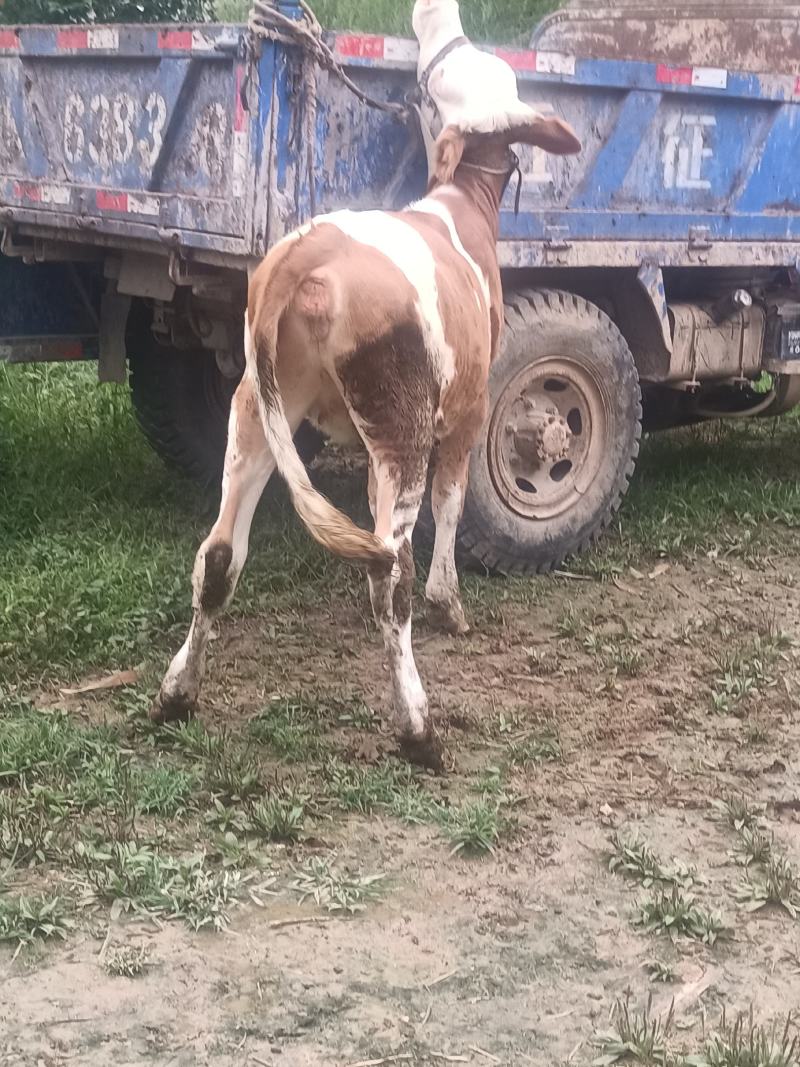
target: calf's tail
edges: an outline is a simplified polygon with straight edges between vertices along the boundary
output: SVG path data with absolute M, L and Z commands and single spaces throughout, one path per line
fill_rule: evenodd
M 245 348 L 249 374 L 254 370 L 257 376 L 259 404 L 267 442 L 275 460 L 277 468 L 287 485 L 297 514 L 315 540 L 333 553 L 349 561 L 390 569 L 396 561 L 396 553 L 374 534 L 357 526 L 313 486 L 296 448 L 279 389 L 276 370 L 279 328 L 282 317 L 292 301 L 297 290 L 297 278 L 291 274 L 285 256 L 278 259 L 272 271 L 267 271 L 265 292 L 256 309 L 257 320 L 250 319 L 250 307 L 245 315 Z

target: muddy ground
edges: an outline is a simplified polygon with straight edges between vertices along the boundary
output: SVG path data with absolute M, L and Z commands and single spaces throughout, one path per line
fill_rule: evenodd
M 589 1064 L 602 1052 L 594 1043 L 620 999 L 641 1010 L 652 994 L 654 1015 L 674 1004 L 671 1048 L 697 1053 L 721 1015 L 751 1010 L 765 1026 L 800 1008 L 800 923 L 779 905 L 748 913 L 735 898 L 745 872 L 736 855 L 737 833 L 713 802 L 737 794 L 762 807 L 761 825 L 800 867 L 800 662 L 798 644 L 800 563 L 789 539 L 782 549 L 754 559 L 705 556 L 594 579 L 562 577 L 535 582 L 530 598 L 505 597 L 502 582 L 470 601 L 474 632 L 461 640 L 417 626 L 418 656 L 452 763 L 448 775 L 424 783 L 438 797 L 466 796 L 501 765 L 511 825 L 491 854 L 476 858 L 452 854 L 436 827 L 407 825 L 387 815 L 324 817 L 298 846 L 273 846 L 272 860 L 278 873 L 316 853 L 334 853 L 340 867 L 385 875 L 386 892 L 353 918 L 330 915 L 282 888 L 280 876 L 258 899 L 235 908 L 227 931 L 194 933 L 179 924 L 90 911 L 63 945 L 0 955 L 0 1063 L 7 1065 L 266 1065 L 273 1067 L 338 1067 L 364 1063 L 520 1065 Z M 335 598 L 300 616 L 228 620 L 220 627 L 202 714 L 209 727 L 242 726 L 271 696 L 314 688 L 360 694 L 375 709 L 386 708 L 387 688 L 381 647 L 369 623 L 366 597 L 343 603 Z M 666 864 L 695 868 L 689 890 L 703 906 L 719 911 L 729 932 L 714 945 L 645 931 L 632 922 L 651 889 L 608 869 L 609 836 L 615 831 L 644 840 Z M 563 758 L 526 767 L 503 764 L 509 744 L 521 737 L 555 727 Z M 147 946 L 149 964 L 137 978 L 110 977 L 100 964 L 110 945 Z M 382 758 L 392 743 L 385 730 L 352 731 L 346 759 L 366 765 Z M 85 722 L 116 714 L 110 697 L 69 700 L 70 714 Z M 647 969 L 656 960 L 671 971 L 672 982 L 654 982 Z M 770 667 L 751 666 L 762 655 Z

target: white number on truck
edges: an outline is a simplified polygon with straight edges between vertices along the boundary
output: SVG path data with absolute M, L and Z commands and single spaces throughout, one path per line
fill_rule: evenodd
M 705 114 L 676 114 L 668 122 L 664 130 L 665 142 L 663 157 L 664 171 L 664 188 L 669 189 L 711 189 L 711 181 L 703 177 L 703 165 L 715 155 L 709 143 L 711 130 L 716 126 L 716 116 Z
M 124 92 L 111 97 L 98 93 L 87 103 L 79 93 L 72 93 L 67 98 L 64 110 L 63 131 L 64 158 L 71 164 L 80 164 L 88 160 L 106 172 L 115 164 L 122 165 L 128 162 L 136 149 L 144 170 L 151 170 L 160 154 L 167 117 L 167 106 L 163 96 L 152 91 L 142 107 L 130 94 Z M 144 135 L 136 142 L 135 133 L 144 125 Z M 0 109 L 0 131 L 3 123 L 3 111 Z
M 23 155 L 22 145 L 9 101 L 0 101 L 0 166 L 10 167 L 18 161 Z

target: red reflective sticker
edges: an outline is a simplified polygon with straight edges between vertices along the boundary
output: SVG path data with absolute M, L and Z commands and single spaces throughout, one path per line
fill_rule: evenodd
M 507 50 L 508 49 L 497 48 L 494 53 L 506 62 L 515 70 L 528 71 L 536 71 L 536 59 L 537 53 L 533 51 Z
M 336 50 L 340 55 L 358 58 L 380 59 L 384 58 L 385 38 L 381 36 L 341 35 L 336 37 Z
M 82 29 L 66 29 L 58 31 L 56 39 L 56 47 L 60 50 L 84 49 L 88 47 L 88 30 Z
M 98 190 L 96 196 L 97 209 L 124 212 L 128 212 L 128 198 L 126 193 L 115 193 L 102 190 Z
M 685 67 L 673 68 L 662 64 L 658 64 L 656 74 L 656 79 L 658 83 L 664 84 L 685 85 L 690 86 L 692 83 L 692 68 Z

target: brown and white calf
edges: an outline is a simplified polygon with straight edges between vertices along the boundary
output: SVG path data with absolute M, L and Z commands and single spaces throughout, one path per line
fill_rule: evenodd
M 438 455 L 431 490 L 437 537 L 425 595 L 447 629 L 456 634 L 467 630 L 455 565 L 455 539 L 464 499 L 470 453 L 487 413 L 489 367 L 498 349 L 503 317 L 502 287 L 496 254 L 500 200 L 516 162 L 509 146 L 525 142 L 559 154 L 578 151 L 579 143 L 566 123 L 523 109 L 497 122 L 504 129 L 485 133 L 450 122 L 434 143 L 430 189 L 425 199 L 400 212 L 339 212 L 319 217 L 275 246 L 251 279 L 245 323 L 246 372 L 232 403 L 220 516 L 197 555 L 194 571 L 194 616 L 188 638 L 168 669 L 151 715 L 161 721 L 190 714 L 197 702 L 209 632 L 215 617 L 230 601 L 246 558 L 251 522 L 262 491 L 276 467 L 285 479 L 298 514 L 316 541 L 340 556 L 367 565 L 373 613 L 383 635 L 391 675 L 396 731 L 408 757 L 436 765 L 440 752 L 430 724 L 427 698 L 414 661 L 411 638 L 412 536 L 422 499 L 432 450 Z M 375 533 L 360 529 L 314 489 L 291 437 L 305 417 L 336 437 L 353 430 L 369 452 L 369 495 Z M 426 17 L 430 34 L 439 36 L 458 7 L 454 0 L 418 0 L 414 19 L 424 50 Z

